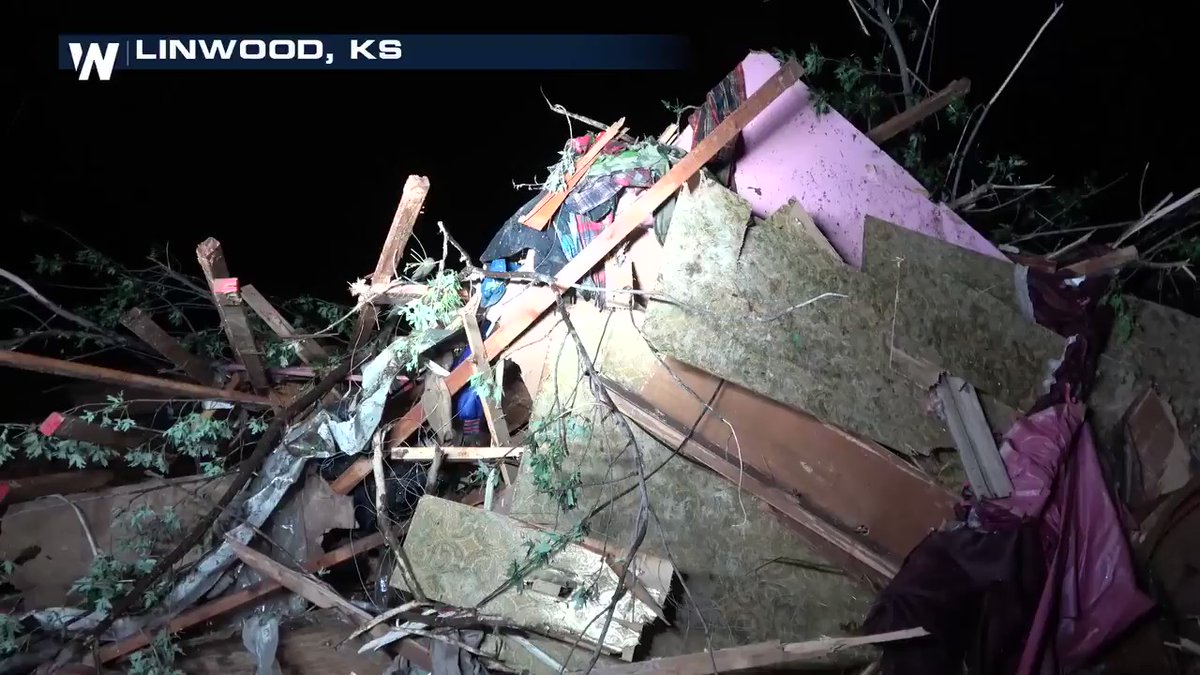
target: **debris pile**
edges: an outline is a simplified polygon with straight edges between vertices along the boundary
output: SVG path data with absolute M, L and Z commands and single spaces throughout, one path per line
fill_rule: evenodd
M 870 665 L 895 673 L 1029 673 L 1080 669 L 1144 626 L 1162 592 L 1138 580 L 1150 569 L 1190 608 L 1197 599 L 1184 527 L 1197 494 L 1195 373 L 1168 367 L 1160 349 L 1197 349 L 1197 319 L 1137 300 L 1137 339 L 1105 350 L 1118 323 L 1107 292 L 1111 273 L 1137 256 L 1122 245 L 1058 260 L 998 249 L 946 205 L 931 201 L 914 178 L 877 147 L 965 89 L 965 80 L 865 135 L 836 113 L 816 114 L 799 64 L 755 52 L 719 83 L 683 128 L 636 140 L 620 121 L 569 140 L 542 190 L 502 224 L 477 262 L 440 222 L 443 255 L 400 267 L 431 183 L 409 176 L 373 274 L 350 283 L 353 311 L 335 320 L 350 348 L 333 350 L 329 331 L 303 333 L 264 295 L 235 275 L 216 239 L 199 244 L 196 259 L 237 364 L 216 364 L 177 341 L 144 307 L 126 310 L 120 322 L 144 346 L 172 363 L 179 377 L 140 374 L 4 349 L 0 365 L 106 384 L 107 406 L 53 412 L 25 438 L 150 469 L 133 479 L 112 468 L 16 479 L 7 483 L 0 555 L 7 562 L 6 672 L 129 667 L 141 672 L 248 672 L 729 672 L 794 664 L 840 669 Z M 170 422 L 132 413 L 132 394 L 204 404 L 172 409 Z M 267 338 L 288 344 L 304 366 L 269 367 Z

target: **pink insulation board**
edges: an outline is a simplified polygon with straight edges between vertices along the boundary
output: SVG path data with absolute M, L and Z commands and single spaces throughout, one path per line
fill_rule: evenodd
M 834 110 L 818 116 L 813 110 L 808 87 L 798 81 L 744 128 L 744 152 L 735 165 L 734 174 L 737 192 L 750 203 L 754 215 L 764 219 L 795 197 L 846 261 L 856 267 L 861 267 L 865 216 L 870 215 L 985 255 L 1004 259 L 1004 255 L 985 238 L 943 204 L 932 203 L 923 187 L 900 165 Z M 754 94 L 782 65 L 768 53 L 750 53 L 742 63 L 747 95 Z M 684 150 L 691 149 L 692 129 L 688 126 L 679 136 L 674 144 Z

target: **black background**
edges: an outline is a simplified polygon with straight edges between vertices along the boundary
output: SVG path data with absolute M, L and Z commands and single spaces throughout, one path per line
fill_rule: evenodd
M 791 49 L 802 55 L 813 42 L 828 56 L 873 55 L 881 41 L 863 36 L 847 2 L 753 1 L 729 5 L 665 5 L 593 4 L 478 16 L 466 5 L 440 20 L 415 18 L 409 13 L 354 19 L 287 14 L 251 17 L 242 9 L 196 16 L 116 16 L 109 6 L 84 14 L 58 9 L 6 9 L 5 84 L 0 161 L 4 161 L 0 263 L 17 274 L 28 274 L 33 253 L 51 254 L 62 239 L 18 217 L 23 210 L 61 224 L 115 258 L 136 261 L 155 244 L 170 243 L 175 256 L 192 266 L 194 245 L 211 235 L 223 242 L 232 271 L 270 296 L 314 295 L 349 303 L 346 283 L 371 271 L 407 174 L 429 175 L 432 185 L 416 237 L 432 252 L 441 246 L 434 224 L 441 219 L 470 250 L 480 252 L 498 226 L 530 195 L 512 185 L 543 179 L 569 133 L 566 120 L 548 109 L 542 94 L 572 111 L 608 122 L 624 116 L 635 133 L 656 134 L 676 117 L 661 102 L 695 103 L 751 49 Z M 1195 163 L 1195 40 L 1187 32 L 1192 21 L 1168 3 L 1105 3 L 1068 1 L 993 108 L 978 142 L 981 152 L 1018 154 L 1030 161 L 1025 177 L 1067 185 L 1094 170 L 1103 183 L 1125 173 L 1131 177 L 1105 195 L 1113 221 L 1136 214 L 1139 178 L 1147 161 L 1146 202 L 1153 203 L 1170 191 L 1178 197 L 1200 183 Z M 692 37 L 694 65 L 683 72 L 429 72 L 174 73 L 118 72 L 111 82 L 83 81 L 56 69 L 57 33 L 236 32 L 284 33 L 545 32 L 680 32 Z M 1050 2 L 942 0 L 930 87 L 939 88 L 958 76 L 972 78 L 971 105 L 989 99 L 1054 6 Z

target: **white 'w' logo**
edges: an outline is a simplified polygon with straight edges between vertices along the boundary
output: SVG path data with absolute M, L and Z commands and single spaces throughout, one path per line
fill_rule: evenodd
M 115 65 L 119 47 L 119 43 L 107 43 L 103 47 L 98 43 L 89 43 L 85 55 L 82 45 L 78 43 L 69 43 L 69 48 L 75 70 L 79 73 L 79 80 L 87 80 L 94 68 L 101 80 L 106 81 L 110 79 Z

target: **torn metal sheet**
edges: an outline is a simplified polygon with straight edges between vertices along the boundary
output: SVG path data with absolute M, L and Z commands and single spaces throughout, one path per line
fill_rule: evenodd
M 327 434 L 328 414 L 322 410 L 304 422 L 291 429 L 266 460 L 244 494 L 249 495 L 238 509 L 239 513 L 238 523 L 227 535 L 247 545 L 301 474 L 308 459 L 332 456 L 335 446 Z M 177 612 L 191 605 L 212 589 L 221 579 L 225 571 L 238 559 L 228 542 L 223 541 L 216 549 L 208 554 L 179 582 L 173 587 L 164 604 L 169 613 Z
M 383 410 L 392 385 L 401 371 L 408 365 L 407 361 L 413 353 L 409 337 L 402 337 L 393 341 L 362 369 L 363 390 L 352 418 L 345 421 L 331 422 L 326 426 L 340 451 L 349 455 L 359 454 L 368 446 L 370 439 L 382 420 Z M 415 353 L 421 353 L 435 345 L 442 336 L 427 337 Z

